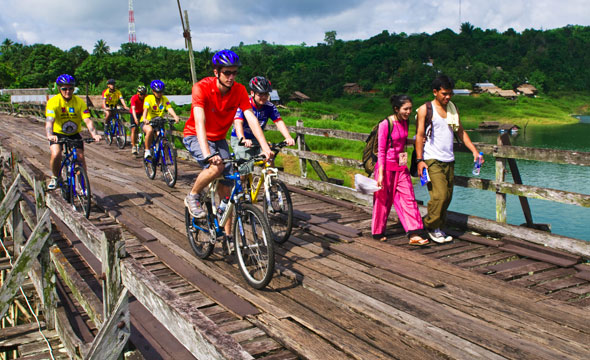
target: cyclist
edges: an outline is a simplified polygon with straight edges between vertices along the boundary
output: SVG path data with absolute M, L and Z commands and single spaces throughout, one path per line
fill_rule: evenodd
M 251 79 L 249 83 L 250 90 L 250 103 L 252 110 L 258 120 L 263 132 L 269 119 L 273 121 L 279 131 L 285 139 L 288 146 L 293 146 L 295 142 L 291 136 L 275 105 L 269 101 L 270 93 L 272 90 L 271 82 L 264 77 L 260 76 L 256 76 Z M 259 154 L 259 147 L 252 148 L 252 145 L 259 145 L 250 128 L 247 123 L 244 123 L 244 113 L 239 107 L 234 118 L 234 128 L 231 134 L 231 145 L 238 159 L 250 159 Z M 253 163 L 250 162 L 239 169 L 241 173 L 246 174 L 253 171 Z M 244 145 L 239 145 L 240 139 L 243 139 Z
M 212 57 L 212 61 L 214 77 L 207 77 L 193 85 L 191 114 L 185 125 L 184 132 L 184 145 L 204 170 L 199 173 L 191 190 L 184 200 L 185 205 L 193 217 L 200 218 L 205 217 L 205 212 L 201 207 L 199 196 L 200 192 L 216 178 L 224 174 L 229 174 L 231 164 L 223 164 L 223 159 L 229 158 L 229 148 L 225 139 L 227 132 L 231 126 L 237 109 L 241 108 L 252 132 L 261 145 L 262 151 L 266 159 L 270 159 L 272 154 L 259 123 L 252 110 L 246 89 L 243 85 L 235 82 L 235 78 L 241 65 L 238 55 L 230 50 L 221 50 Z M 231 189 L 227 181 L 222 181 L 218 189 L 220 197 L 224 198 L 230 195 Z M 227 234 L 231 233 L 231 221 L 227 221 L 225 230 Z
M 105 111 L 105 124 L 109 120 L 112 115 L 110 109 L 116 107 L 118 102 L 120 101 L 124 109 L 129 110 L 126 104 L 122 94 L 119 90 L 115 88 L 115 79 L 107 79 L 107 88 L 102 92 L 103 104 L 103 108 Z
M 130 102 L 130 108 L 131 106 L 130 115 L 131 113 L 130 120 L 132 154 L 138 154 L 138 150 L 137 139 L 138 135 L 137 130 L 139 127 L 140 122 L 144 109 L 143 111 L 144 100 L 146 96 L 147 92 L 146 87 L 140 84 L 137 89 L 137 93 L 131 97 Z
M 152 118 L 163 116 L 165 109 L 173 117 L 176 123 L 178 123 L 179 119 L 171 105 L 167 97 L 163 95 L 165 88 L 165 84 L 160 80 L 153 80 L 150 84 L 153 94 L 146 96 L 143 106 L 143 113 L 142 117 L 143 121 L 143 130 L 145 134 L 145 144 L 146 150 L 144 156 L 146 158 L 151 157 L 151 147 L 153 140 L 153 128 L 149 123 Z
M 60 181 L 59 174 L 62 158 L 62 145 L 56 142 L 61 138 L 82 139 L 80 135 L 82 119 L 83 120 L 95 141 L 100 141 L 101 136 L 97 134 L 93 121 L 90 117 L 90 114 L 85 102 L 77 96 L 73 95 L 75 84 L 75 78 L 67 74 L 62 74 L 56 79 L 56 83 L 59 90 L 60 94 L 53 97 L 47 102 L 46 109 L 46 135 L 50 143 L 50 167 L 52 172 L 52 176 L 50 182 L 47 186 L 49 190 L 55 189 Z M 82 142 L 77 148 L 78 157 L 85 168 L 85 160 Z

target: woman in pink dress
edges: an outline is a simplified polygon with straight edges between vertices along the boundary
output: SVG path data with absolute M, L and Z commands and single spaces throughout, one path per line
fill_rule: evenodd
M 378 157 L 374 175 L 377 182 L 382 189 L 374 193 L 373 201 L 372 230 L 373 237 L 382 241 L 386 241 L 385 231 L 389 214 L 393 205 L 400 221 L 409 239 L 409 245 L 427 245 L 429 241 L 421 236 L 424 230 L 421 216 L 418 209 L 407 164 L 407 155 L 405 148 L 408 135 L 409 119 L 412 109 L 412 99 L 406 95 L 393 95 L 390 100 L 394 113 L 380 123 L 378 131 Z M 387 122 L 391 122 L 391 137 L 388 133 L 390 127 Z

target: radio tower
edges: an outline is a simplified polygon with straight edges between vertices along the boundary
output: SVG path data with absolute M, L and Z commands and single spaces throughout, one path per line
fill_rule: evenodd
M 136 43 L 135 23 L 134 19 L 133 0 L 129 0 L 129 23 L 128 27 L 129 35 L 129 43 Z

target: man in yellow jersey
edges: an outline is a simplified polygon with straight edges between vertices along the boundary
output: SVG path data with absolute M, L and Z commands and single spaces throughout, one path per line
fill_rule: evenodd
M 101 141 L 101 136 L 97 134 L 93 120 L 90 119 L 90 114 L 84 101 L 73 94 L 75 85 L 75 79 L 71 76 L 67 74 L 63 74 L 58 77 L 56 81 L 60 94 L 53 97 L 47 102 L 46 111 L 46 135 L 50 143 L 50 150 L 51 154 L 50 163 L 52 174 L 51 180 L 47 187 L 50 190 L 56 189 L 59 180 L 59 173 L 62 157 L 62 146 L 56 142 L 61 138 L 82 139 L 80 133 L 82 126 L 81 122 L 84 121 L 94 140 Z M 76 147 L 79 159 L 85 168 L 85 161 L 83 147 L 83 143 Z
M 152 156 L 151 147 L 153 140 L 153 127 L 149 124 L 151 119 L 158 117 L 162 117 L 166 109 L 173 118 L 177 124 L 179 120 L 167 97 L 163 95 L 165 84 L 160 80 L 153 80 L 150 84 L 153 94 L 147 96 L 144 101 L 144 111 L 142 116 L 143 122 L 143 130 L 145 133 L 146 150 L 145 151 L 144 157 L 147 158 Z
M 107 79 L 107 89 L 104 90 L 102 94 L 103 102 L 103 108 L 105 111 L 105 124 L 109 120 L 112 115 L 111 109 L 116 107 L 119 101 L 120 101 L 124 109 L 128 111 L 128 108 L 123 97 L 122 93 L 117 89 L 115 87 L 116 84 L 114 79 Z

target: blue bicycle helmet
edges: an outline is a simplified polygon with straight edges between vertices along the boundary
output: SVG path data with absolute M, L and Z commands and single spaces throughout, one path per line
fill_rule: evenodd
M 269 80 L 262 76 L 257 76 L 255 77 L 254 77 L 250 80 L 249 85 L 250 89 L 256 93 L 270 93 L 272 90 L 271 82 Z
M 75 85 L 76 83 L 74 77 L 68 74 L 61 74 L 56 80 L 56 84 L 59 85 Z
M 212 57 L 212 62 L 215 67 L 223 67 L 238 66 L 242 66 L 238 55 L 234 52 L 230 50 L 225 49 L 218 52 Z
M 150 83 L 150 87 L 153 91 L 157 92 L 161 92 L 164 91 L 165 87 L 165 83 L 160 80 L 154 80 Z
M 107 85 L 111 84 L 115 85 L 115 83 L 116 83 L 114 79 L 110 78 L 112 79 L 108 79 L 107 81 Z

